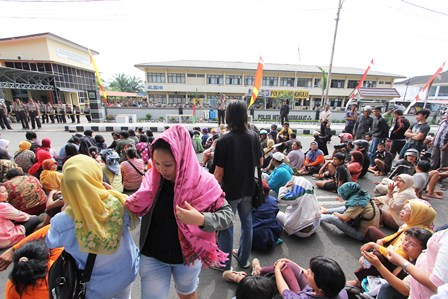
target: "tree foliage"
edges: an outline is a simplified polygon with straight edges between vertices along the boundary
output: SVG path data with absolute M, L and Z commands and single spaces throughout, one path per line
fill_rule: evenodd
M 114 91 L 129 92 L 135 92 L 133 93 L 142 92 L 143 90 L 143 81 L 137 77 L 135 76 L 129 76 L 123 73 L 119 73 L 121 74 L 115 74 L 112 80 L 107 87 Z

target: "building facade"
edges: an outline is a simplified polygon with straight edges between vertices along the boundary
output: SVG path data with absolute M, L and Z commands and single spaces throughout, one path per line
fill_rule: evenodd
M 228 98 L 239 99 L 250 97 L 254 83 L 257 63 L 202 61 L 194 61 L 182 60 L 178 61 L 143 63 L 134 66 L 145 72 L 145 86 L 150 106 L 157 107 L 175 107 L 181 105 L 185 107 L 191 107 L 195 98 L 198 99 L 199 107 L 208 108 L 214 108 L 220 95 L 225 94 Z M 318 67 L 305 65 L 265 64 L 263 73 L 262 88 L 258 95 L 256 109 L 276 109 L 280 107 L 281 99 L 289 98 L 292 110 L 315 110 L 321 106 L 324 92 L 322 88 L 322 72 Z M 328 104 L 336 111 L 344 109 L 349 96 L 358 83 L 364 72 L 362 69 L 343 67 L 334 67 L 332 71 L 329 93 Z M 395 80 L 404 77 L 400 75 L 371 71 L 365 79 L 363 86 L 374 88 L 392 88 Z
M 92 66 L 87 48 L 51 33 L 43 33 L 31 35 L 5 38 L 0 38 L 0 87 L 7 102 L 11 102 L 14 99 L 18 98 L 25 102 L 30 98 L 44 103 L 78 105 L 82 107 L 88 103 L 88 92 L 96 90 L 95 72 Z M 97 51 L 91 50 L 92 55 L 98 55 Z

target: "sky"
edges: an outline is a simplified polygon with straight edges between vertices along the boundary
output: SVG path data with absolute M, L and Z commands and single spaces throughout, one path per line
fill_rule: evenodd
M 201 60 L 251 62 L 256 63 L 261 55 L 265 63 L 275 63 L 303 65 L 329 66 L 334 38 L 339 0 L 228 0 L 224 1 L 202 0 L 119 0 L 108 1 L 100 0 L 0 0 L 0 38 L 50 32 L 101 53 L 95 58 L 103 79 L 110 82 L 115 74 L 123 73 L 144 79 L 144 73 L 133 66 L 140 63 L 180 60 Z M 432 75 L 448 57 L 448 0 L 344 0 L 342 5 L 336 38 L 333 67 L 353 67 L 365 70 L 372 58 L 375 62 L 372 70 L 396 74 L 408 77 L 420 75 Z

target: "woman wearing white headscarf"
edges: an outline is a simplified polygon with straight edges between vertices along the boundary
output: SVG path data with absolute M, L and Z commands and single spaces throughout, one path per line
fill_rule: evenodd
M 384 225 L 396 230 L 403 224 L 403 221 L 400 219 L 399 214 L 404 205 L 407 200 L 416 199 L 417 197 L 413 188 L 414 181 L 412 176 L 405 174 L 401 174 L 396 177 L 395 182 L 388 185 L 388 191 L 387 195 L 374 198 L 375 203 L 380 207 L 381 211 L 381 220 Z

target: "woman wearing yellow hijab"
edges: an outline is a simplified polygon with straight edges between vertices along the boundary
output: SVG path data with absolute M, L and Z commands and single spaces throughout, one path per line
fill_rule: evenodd
M 80 268 L 84 268 L 89 252 L 97 254 L 90 282 L 87 286 L 87 298 L 129 298 L 132 284 L 138 272 L 139 258 L 138 250 L 131 236 L 130 229 L 134 227 L 138 218 L 125 209 L 124 204 L 127 195 L 111 190 L 107 190 L 102 184 L 102 169 L 95 160 L 85 155 L 78 155 L 67 160 L 63 167 L 63 176 L 61 184 L 62 195 L 67 208 L 62 212 L 53 217 L 51 221 L 51 227 L 46 238 L 48 248 L 62 247 L 75 258 Z
M 15 152 L 13 159 L 13 162 L 17 164 L 26 173 L 28 173 L 29 168 L 34 164 L 35 160 L 35 153 L 29 149 L 31 148 L 31 143 L 27 141 L 21 141 L 19 144 L 19 150 Z
M 432 234 L 433 224 L 436 216 L 436 212 L 427 201 L 417 199 L 406 201 L 404 206 L 399 215 L 400 219 L 404 223 L 397 232 L 391 235 L 387 236 L 376 227 L 369 227 L 365 238 L 374 241 L 364 244 L 361 248 L 361 252 L 366 251 L 375 250 L 376 254 L 385 267 L 392 271 L 397 266 L 389 262 L 386 258 L 389 249 L 411 262 L 415 262 L 421 251 L 415 250 L 412 248 L 417 246 L 409 246 L 409 241 L 405 242 L 406 235 L 410 235 L 415 238 L 427 241 Z M 353 285 L 357 283 L 369 275 L 374 276 L 380 275 L 375 267 L 368 268 L 363 266 L 354 273 L 358 279 L 349 283 Z M 400 273 L 401 269 L 397 269 L 394 274 L 397 275 Z M 361 258 L 359 263 L 363 263 L 363 258 Z

